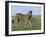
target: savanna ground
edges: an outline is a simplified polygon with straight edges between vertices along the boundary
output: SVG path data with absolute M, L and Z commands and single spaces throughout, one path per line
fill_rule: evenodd
M 32 29 L 30 25 L 29 27 L 29 23 L 25 28 L 25 24 L 20 23 L 22 24 L 20 24 L 14 23 L 16 24 L 12 23 L 12 31 L 18 31 L 22 30 L 20 31 L 25 30 L 40 30 L 41 28 L 41 16 L 33 16 L 35 19 L 35 21 L 32 25 Z M 14 17 L 15 16 L 12 17 L 13 19 Z M 14 19 L 14 20 L 15 20 L 16 19 Z

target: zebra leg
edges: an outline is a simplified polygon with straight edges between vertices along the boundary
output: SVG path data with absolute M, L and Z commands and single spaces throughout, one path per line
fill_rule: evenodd
M 25 27 L 27 27 L 28 22 L 25 18 Z
M 32 23 L 30 19 L 28 23 L 29 23 L 29 28 L 32 28 Z

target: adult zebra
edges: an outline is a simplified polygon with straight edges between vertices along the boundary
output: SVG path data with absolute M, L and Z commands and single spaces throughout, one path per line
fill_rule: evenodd
M 23 24 L 24 22 L 25 26 L 29 24 L 29 26 L 33 27 L 32 26 L 32 24 L 34 20 L 34 18 L 32 18 L 32 11 L 29 11 L 27 14 L 17 13 L 14 19 L 15 19 L 14 22 L 15 24 L 15 22 L 19 24 L 23 23 L 21 24 Z

